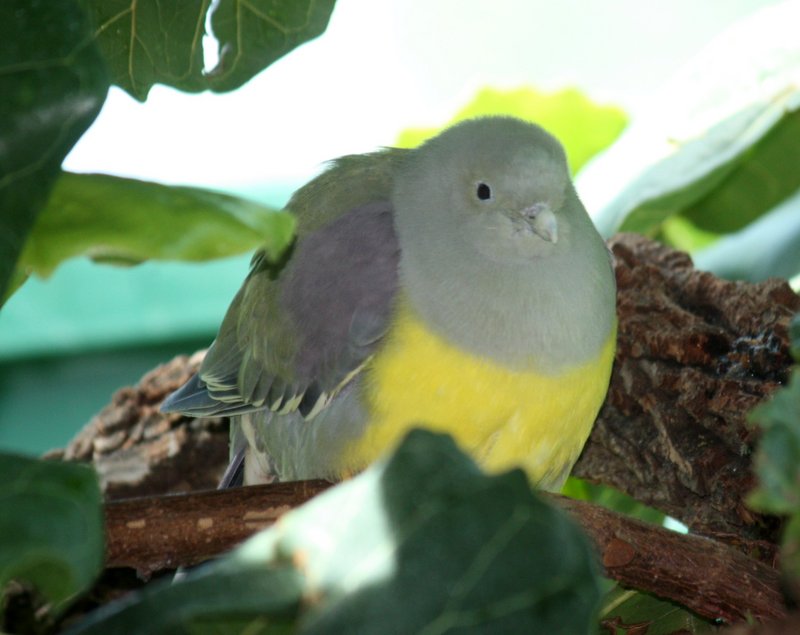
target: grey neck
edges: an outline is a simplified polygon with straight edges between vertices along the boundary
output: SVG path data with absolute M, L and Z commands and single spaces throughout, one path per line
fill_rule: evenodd
M 590 225 L 587 230 L 563 237 L 572 244 L 560 245 L 558 252 L 544 259 L 513 265 L 490 261 L 475 251 L 455 245 L 433 245 L 419 240 L 419 249 L 413 253 L 402 252 L 400 266 L 402 285 L 412 309 L 433 329 L 454 345 L 513 369 L 532 369 L 554 374 L 579 364 L 595 356 L 607 341 L 614 324 L 615 288 L 611 266 L 605 244 Z M 446 271 L 442 271 L 443 263 L 447 263 Z

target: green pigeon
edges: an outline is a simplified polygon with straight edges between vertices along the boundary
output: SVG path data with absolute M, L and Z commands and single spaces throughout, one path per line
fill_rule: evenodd
M 616 343 L 615 280 L 610 253 L 576 194 L 561 144 L 540 127 L 511 117 L 488 117 L 459 122 L 413 150 L 391 148 L 368 154 L 342 157 L 294 194 L 286 208 L 297 216 L 297 238 L 278 263 L 259 250 L 197 374 L 165 401 L 162 410 L 196 416 L 231 416 L 231 466 L 224 480 L 227 485 L 316 478 L 339 480 L 358 472 L 396 446 L 411 428 L 422 427 L 447 433 L 486 470 L 495 472 L 521 466 L 536 487 L 559 490 L 580 453 L 607 392 Z

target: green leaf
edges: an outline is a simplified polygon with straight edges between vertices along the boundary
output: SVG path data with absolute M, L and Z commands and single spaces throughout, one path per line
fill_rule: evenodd
M 94 24 L 97 41 L 109 63 L 114 82 L 140 101 L 144 101 L 155 83 L 165 84 L 187 92 L 197 92 L 208 89 L 226 91 L 239 87 L 273 62 L 303 43 L 324 32 L 335 0 L 221 0 L 215 4 L 208 0 L 187 0 L 180 2 L 163 2 L 159 0 L 82 0 Z M 211 26 L 219 46 L 219 64 L 209 73 L 204 72 L 203 38 L 209 10 L 211 12 Z
M 800 313 L 795 316 L 790 324 L 789 331 L 791 353 L 796 362 L 800 362 Z
M 208 80 L 211 88 L 216 91 L 228 91 L 239 87 L 263 69 L 299 45 L 320 35 L 325 31 L 336 0 L 251 0 L 244 2 L 237 0 L 221 0 L 211 19 L 212 30 L 220 45 L 218 66 L 209 73 Z
M 718 233 L 736 232 L 800 188 L 800 166 L 786 157 L 795 156 L 800 137 L 800 55 L 793 26 L 800 18 L 800 4 L 787 3 L 758 12 L 725 32 L 654 98 L 656 107 L 632 124 L 620 141 L 582 173 L 578 188 L 590 209 L 600 210 L 595 220 L 603 235 L 626 230 L 654 235 L 666 219 L 682 213 L 701 229 Z
M 159 0 L 80 0 L 93 24 L 96 41 L 106 60 L 112 76 L 112 82 L 142 102 L 154 84 L 160 82 L 188 92 L 197 92 L 206 88 L 203 76 L 204 62 L 202 40 L 205 30 L 206 15 L 212 0 L 183 0 L 179 2 L 163 2 Z
M 276 212 L 260 204 L 222 193 L 190 187 L 172 187 L 160 184 L 100 174 L 76 174 L 64 172 L 59 180 L 28 241 L 20 263 L 23 272 L 47 276 L 65 259 L 83 255 L 102 261 L 131 264 L 150 259 L 200 261 L 242 253 L 263 245 L 271 258 L 276 258 L 291 240 L 294 226 L 293 218 L 285 212 Z
M 633 498 L 609 486 L 600 484 L 593 484 L 575 477 L 569 477 L 561 493 L 575 499 L 588 501 L 614 511 L 654 524 L 661 525 L 666 516 L 663 512 L 647 506 Z
M 108 80 L 103 60 L 92 40 L 86 16 L 74 1 L 34 2 L 27 0 L 4 0 L 0 5 L 0 97 L 0 298 L 8 286 L 27 236 L 57 177 L 62 160 L 100 110 L 108 88 Z
M 302 592 L 305 582 L 302 575 L 288 563 L 261 563 L 260 568 L 253 566 L 228 566 L 227 561 L 216 566 L 205 566 L 191 572 L 185 581 L 173 583 L 166 581 L 154 582 L 123 599 L 103 606 L 66 633 L 106 635 L 110 633 L 124 633 L 128 635 L 193 635 L 217 633 L 227 635 L 242 635 L 295 633 L 293 626 L 302 601 Z
M 800 597 L 800 366 L 795 365 L 787 385 L 774 393 L 770 399 L 752 410 L 747 418 L 761 428 L 762 434 L 754 459 L 754 470 L 758 478 L 758 485 L 748 496 L 747 503 L 755 510 L 789 517 L 783 528 L 781 551 L 781 568 L 784 574 L 784 585 L 793 592 L 795 598 Z M 800 314 L 796 314 L 790 326 L 791 352 L 796 360 L 800 362 Z
M 87 589 L 101 570 L 103 559 L 103 519 L 101 509 L 101 496 L 96 476 L 91 469 L 80 465 L 37 460 L 4 453 L 0 455 L 0 482 L 4 483 L 0 495 L 0 586 L 0 593 L 11 579 L 32 584 L 45 599 L 52 604 L 52 613 L 57 614 L 79 593 Z
M 794 598 L 800 597 L 800 514 L 797 510 L 790 518 L 783 528 L 782 542 L 780 556 L 780 561 L 784 584 L 787 586 L 792 593 Z
M 720 239 L 714 244 L 693 254 L 693 259 L 697 268 L 713 272 L 717 275 L 725 278 L 758 282 L 771 277 L 780 277 L 789 279 L 800 273 L 800 190 L 783 203 L 742 230 Z
M 110 605 L 93 615 L 73 633 L 196 633 L 291 632 L 320 634 L 397 632 L 402 633 L 590 633 L 600 596 L 595 557 L 585 536 L 564 513 L 544 503 L 533 492 L 519 469 L 499 476 L 485 476 L 447 437 L 419 430 L 410 434 L 389 461 L 379 463 L 283 517 L 277 525 L 255 537 L 221 561 L 189 574 L 179 585 L 154 585 L 125 601 Z M 253 588 L 264 589 L 261 606 L 253 600 Z
M 530 87 L 524 87 L 515 90 L 507 91 L 485 88 L 479 91 L 472 101 L 459 111 L 447 125 L 463 120 L 492 114 L 510 115 L 539 124 L 560 140 L 566 150 L 571 171 L 575 173 L 593 156 L 611 144 L 619 136 L 628 121 L 625 113 L 617 107 L 597 105 L 576 89 L 566 89 L 552 94 L 542 93 Z M 400 147 L 414 147 L 437 134 L 442 128 L 417 128 L 402 131 L 396 144 Z
M 768 401 L 757 406 L 749 415 L 750 421 L 757 422 L 764 432 L 754 459 L 754 467 L 759 480 L 758 488 L 749 495 L 748 503 L 754 508 L 764 512 L 779 514 L 793 514 L 800 515 L 800 368 L 795 368 L 786 387 L 774 393 Z
M 711 623 L 688 611 L 683 607 L 650 595 L 616 586 L 605 597 L 597 631 L 597 635 L 632 635 L 636 634 L 657 635 L 697 635 L 717 632 L 717 628 Z

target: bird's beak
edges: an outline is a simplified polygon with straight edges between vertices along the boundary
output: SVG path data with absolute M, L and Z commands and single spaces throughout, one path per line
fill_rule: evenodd
M 546 241 L 555 244 L 558 239 L 558 222 L 553 212 L 547 203 L 537 203 L 522 210 L 521 214 L 528 223 L 534 233 Z

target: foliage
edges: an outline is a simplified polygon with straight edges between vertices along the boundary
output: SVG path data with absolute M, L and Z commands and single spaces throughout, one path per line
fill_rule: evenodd
M 760 405 L 750 413 L 750 419 L 759 425 L 763 433 L 754 462 L 759 484 L 749 497 L 749 503 L 754 509 L 788 517 L 784 529 L 781 564 L 784 571 L 791 580 L 791 586 L 797 598 L 800 591 L 800 365 L 795 365 L 787 386 L 776 392 L 770 400 Z M 796 361 L 800 363 L 800 313 L 792 322 L 792 352 Z
M 598 579 L 587 541 L 563 515 L 538 500 L 517 471 L 497 477 L 483 476 L 449 441 L 418 432 L 389 460 L 305 506 L 221 561 L 194 572 L 178 585 L 151 585 L 124 603 L 110 604 L 73 629 L 79 632 L 221 632 L 309 632 L 380 631 L 388 621 L 401 630 L 472 629 L 490 624 L 504 632 L 587 632 L 598 603 Z M 81 254 L 106 261 L 136 262 L 151 258 L 200 259 L 249 250 L 265 242 L 274 256 L 290 241 L 291 220 L 265 207 L 217 193 L 106 176 L 61 174 L 60 162 L 99 111 L 111 82 L 143 101 L 155 82 L 188 91 L 229 90 L 242 84 L 272 61 L 324 30 L 333 0 L 275 1 L 194 0 L 172 4 L 148 0 L 66 0 L 56 3 L 9 0 L 0 6 L 0 37 L 13 45 L 0 50 L 0 210 L 0 294 L 11 278 L 19 284 L 29 272 L 47 276 L 63 259 Z M 663 93 L 662 107 L 634 122 L 620 141 L 583 170 L 580 190 L 604 231 L 637 230 L 698 251 L 698 260 L 736 277 L 788 276 L 800 270 L 799 162 L 789 161 L 800 141 L 799 53 L 794 42 L 797 4 L 764 12 L 724 37 Z M 2 507 L 15 511 L 0 518 L 0 586 L 13 578 L 34 585 L 56 614 L 94 579 L 102 562 L 100 499 L 96 483 L 86 469 L 0 456 L 0 474 L 8 485 Z M 789 516 L 784 542 L 784 565 L 795 581 L 800 580 L 800 373 L 795 369 L 790 384 L 752 414 L 765 432 L 756 460 L 761 485 L 750 500 L 754 508 Z M 455 120 L 489 112 L 513 114 L 538 121 L 564 141 L 573 172 L 615 139 L 627 122 L 619 109 L 596 106 L 572 89 L 549 96 L 529 89 L 507 92 L 486 90 L 455 116 Z M 668 603 L 617 589 L 609 594 L 602 618 L 619 630 L 641 618 L 653 626 L 649 634 L 681 628 L 701 633 L 708 625 Z M 573 482 L 573 493 L 657 521 L 659 515 L 605 490 Z M 218 67 L 204 74 L 201 40 L 208 19 L 221 46 Z M 401 145 L 414 145 L 436 131 L 415 129 L 401 136 Z M 795 321 L 795 346 L 800 350 L 800 321 Z M 742 261 L 742 253 L 753 253 L 758 261 Z
M 103 563 L 103 520 L 101 510 L 101 495 L 96 476 L 92 469 L 80 465 L 40 461 L 9 454 L 0 454 L 0 481 L 4 484 L 0 496 L 0 537 L 0 617 L 3 609 L 5 591 L 10 580 L 33 585 L 50 617 L 55 617 L 80 593 L 86 590 L 100 571 Z
M 149 259 L 194 261 L 222 257 L 264 246 L 271 257 L 276 259 L 293 234 L 294 218 L 285 212 L 264 213 L 262 205 L 226 194 L 190 187 L 171 187 L 155 183 L 99 174 L 80 174 L 62 173 L 29 238 L 17 267 L 24 271 L 46 277 L 65 259 L 83 254 L 97 261 L 133 264 Z
M 664 513 L 643 504 L 623 493 L 609 486 L 594 484 L 574 477 L 570 477 L 562 490 L 563 495 L 580 500 L 588 501 L 601 506 L 650 523 L 661 525 L 667 517 Z
M 0 6 L 0 38 L 15 45 L 0 48 L 0 88 L 4 96 L 0 119 L 0 230 L 0 298 L 21 284 L 31 271 L 51 270 L 58 262 L 18 262 L 24 244 L 59 175 L 62 160 L 99 111 L 111 82 L 143 101 L 154 83 L 163 83 L 186 91 L 230 90 L 243 84 L 272 62 L 325 29 L 335 0 L 252 0 L 246 3 L 231 0 L 166 3 L 155 0 L 66 0 L 56 3 L 10 0 Z M 129 235 L 125 244 L 145 243 L 153 237 L 154 221 L 141 223 L 122 202 L 132 189 L 129 181 L 108 179 L 104 184 L 103 214 L 83 223 L 83 236 L 77 240 L 74 231 L 60 238 L 49 233 L 49 248 L 62 256 L 106 251 L 109 219 L 118 218 L 117 228 L 125 226 Z M 239 203 L 197 192 L 187 198 L 187 189 L 163 187 L 159 192 L 160 209 L 180 207 L 185 218 L 197 214 L 196 220 L 166 227 L 172 230 L 206 222 L 211 207 L 218 206 L 220 215 L 268 215 L 272 210 L 254 203 Z M 86 180 L 66 175 L 58 185 L 59 200 L 50 204 L 48 222 L 67 223 L 64 208 L 88 216 L 97 210 L 85 207 Z M 185 246 L 187 238 L 180 232 L 162 232 L 163 250 L 183 257 L 189 250 L 192 259 L 219 257 L 220 249 Z M 219 64 L 209 72 L 204 73 L 202 37 L 209 18 L 219 47 Z M 261 237 L 273 247 L 281 240 L 286 241 L 286 222 L 265 220 L 258 227 L 279 232 Z M 253 236 L 230 235 L 223 253 L 240 253 L 253 247 Z M 96 219 L 100 229 L 89 229 Z M 123 253 L 118 239 L 113 246 Z M 155 195 L 155 184 L 147 192 Z M 145 194 L 143 185 L 136 194 Z M 124 261 L 132 254 L 122 253 Z
M 319 35 L 325 30 L 335 0 L 298 0 L 281 2 L 220 0 L 209 15 L 212 0 L 193 0 L 177 3 L 167 3 L 156 0 L 80 0 L 92 21 L 96 42 L 107 61 L 115 83 L 143 102 L 154 83 L 163 83 L 187 92 L 198 92 L 203 90 L 228 91 L 239 87 L 272 63 L 302 43 Z M 205 73 L 202 41 L 208 17 L 217 42 L 219 59 L 215 67 Z
M 793 223 L 790 237 L 772 225 L 769 233 L 746 230 L 782 202 L 793 207 L 789 215 L 800 216 L 800 199 L 793 196 L 800 186 L 800 171 L 796 160 L 800 134 L 800 55 L 793 26 L 800 18 L 800 3 L 787 3 L 759 12 L 723 34 L 655 97 L 655 107 L 636 120 L 614 147 L 587 167 L 579 181 L 579 188 L 590 209 L 597 209 L 596 224 L 605 235 L 620 231 L 633 231 L 663 238 L 679 247 L 698 249 L 698 258 L 717 271 L 756 281 L 773 273 L 769 267 L 742 268 L 735 263 L 740 255 L 755 248 L 757 254 L 771 254 L 770 263 L 785 267 L 787 257 L 794 264 L 792 275 L 800 271 L 796 250 L 800 239 L 800 225 Z M 717 239 L 737 232 L 735 249 Z
M 448 126 L 459 121 L 490 114 L 501 114 L 513 116 L 539 124 L 560 140 L 565 147 L 571 171 L 575 173 L 592 157 L 609 146 L 621 133 L 627 122 L 627 115 L 617 107 L 596 105 L 577 89 L 567 89 L 551 94 L 542 93 L 530 87 L 523 87 L 515 90 L 505 91 L 485 87 L 448 122 Z M 441 128 L 414 128 L 402 131 L 396 144 L 400 147 L 414 147 L 440 132 Z
M 413 431 L 391 457 L 283 517 L 279 524 L 256 536 L 221 561 L 189 574 L 184 581 L 171 585 L 152 585 L 136 597 L 104 607 L 75 629 L 73 633 L 253 633 L 346 633 L 419 632 L 588 633 L 600 599 L 597 569 L 589 542 L 567 515 L 537 498 L 520 469 L 497 476 L 485 476 L 449 437 L 425 431 Z

